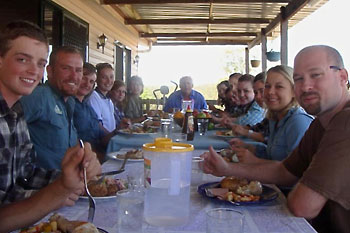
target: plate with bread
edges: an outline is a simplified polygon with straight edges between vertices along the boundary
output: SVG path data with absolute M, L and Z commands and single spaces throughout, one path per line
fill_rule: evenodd
M 20 233 L 39 233 L 43 232 L 48 233 L 62 233 L 66 232 L 77 233 L 108 233 L 108 232 L 102 229 L 98 228 L 92 223 L 87 222 L 83 221 L 71 221 L 60 215 L 56 213 L 51 216 L 47 222 L 40 222 L 39 224 L 21 230 Z
M 214 182 L 203 184 L 198 187 L 198 193 L 204 197 L 216 202 L 221 203 L 225 203 L 233 205 L 258 205 L 275 200 L 278 196 L 278 192 L 275 190 L 257 181 L 248 181 L 247 179 L 243 179 L 230 176 L 231 177 L 226 177 L 219 182 Z

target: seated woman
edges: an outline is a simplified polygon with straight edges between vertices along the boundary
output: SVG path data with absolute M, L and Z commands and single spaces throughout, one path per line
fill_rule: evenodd
M 112 101 L 114 105 L 114 115 L 116 123 L 116 127 L 119 128 L 125 128 L 130 127 L 131 123 L 130 119 L 126 118 L 125 117 L 124 111 L 126 92 L 126 87 L 125 83 L 121 80 L 115 80 L 114 84 L 111 90 L 109 91 L 107 95 Z
M 133 76 L 129 78 L 127 85 L 127 98 L 125 110 L 125 116 L 129 118 L 130 118 L 133 123 L 138 122 L 140 122 L 146 119 L 143 115 L 142 104 L 142 100 L 140 96 L 143 92 L 143 90 L 144 86 L 141 78 L 137 76 Z
M 272 68 L 267 72 L 267 78 L 265 84 L 264 97 L 264 101 L 267 107 L 267 111 L 266 118 L 268 119 L 269 127 L 269 135 L 266 148 L 257 146 L 253 151 L 251 146 L 249 151 L 247 148 L 248 144 L 243 143 L 240 139 L 232 139 L 230 143 L 236 152 L 240 162 L 247 163 L 257 163 L 262 162 L 266 159 L 271 160 L 283 160 L 299 143 L 305 132 L 308 128 L 313 119 L 313 117 L 305 112 L 298 104 L 295 98 L 294 91 L 293 69 L 287 66 L 280 65 Z
M 233 118 L 231 117 L 227 117 L 221 122 L 231 129 L 234 124 L 245 125 L 254 125 L 262 121 L 264 117 L 264 110 L 257 103 L 254 99 L 255 95 L 254 94 L 253 86 L 254 82 L 254 76 L 247 74 L 245 74 L 238 79 L 238 91 L 240 106 L 241 115 L 237 117 Z
M 227 80 L 223 80 L 225 81 L 222 81 L 216 86 L 218 95 L 217 104 L 221 106 L 221 107 L 225 106 L 225 100 L 226 94 L 225 96 L 226 91 L 230 86 L 229 82 Z M 217 108 L 213 105 L 209 105 L 209 109 L 213 111 L 211 112 L 218 113 L 222 112 L 223 111 Z

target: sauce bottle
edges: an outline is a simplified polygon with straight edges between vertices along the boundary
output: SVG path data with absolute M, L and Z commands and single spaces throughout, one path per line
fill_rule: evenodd
M 186 111 L 183 123 L 182 133 L 187 135 L 187 141 L 192 141 L 194 138 L 194 123 L 193 110 L 188 106 Z

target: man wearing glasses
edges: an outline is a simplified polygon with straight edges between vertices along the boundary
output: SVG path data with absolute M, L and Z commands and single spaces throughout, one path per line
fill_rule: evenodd
M 310 114 L 317 116 L 306 132 L 298 147 L 282 162 L 273 161 L 260 164 L 227 164 L 211 147 L 209 152 L 204 154 L 205 161 L 203 167 L 204 171 L 219 176 L 234 176 L 245 177 L 251 180 L 259 180 L 265 183 L 272 183 L 290 186 L 294 185 L 294 189 L 288 196 L 288 207 L 294 215 L 310 219 L 318 232 L 349 232 L 350 226 L 350 178 L 349 174 L 350 164 L 350 96 L 347 88 L 348 74 L 344 67 L 342 58 L 338 51 L 328 46 L 319 45 L 307 47 L 300 51 L 295 58 L 294 69 L 295 95 L 301 106 Z

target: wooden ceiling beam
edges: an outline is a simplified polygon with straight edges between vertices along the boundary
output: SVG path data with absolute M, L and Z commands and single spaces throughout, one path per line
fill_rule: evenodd
M 112 4 L 156 4 L 175 3 L 289 3 L 293 0 L 100 0 L 100 3 L 105 5 Z
M 238 24 L 242 23 L 253 24 L 266 24 L 270 23 L 271 19 L 257 18 L 244 18 L 222 19 L 195 19 L 191 18 L 185 19 L 173 19 L 175 18 L 169 19 L 132 19 L 128 18 L 130 19 L 125 19 L 124 23 L 127 25 L 134 25 L 139 24 L 137 25 L 148 24 L 157 24 L 157 25 L 161 24 L 165 25 L 174 24 Z
M 151 45 L 155 46 L 175 46 L 192 45 L 190 46 L 197 45 L 246 45 L 249 43 L 246 41 L 230 41 L 224 40 L 226 41 L 211 41 L 205 42 L 207 41 L 199 42 L 164 42 L 160 43 L 156 42 Z
M 145 38 L 164 37 L 184 37 L 182 38 L 189 37 L 226 37 L 249 36 L 257 36 L 258 34 L 259 33 L 249 32 L 222 32 L 220 33 L 141 33 L 140 36 L 141 38 Z

